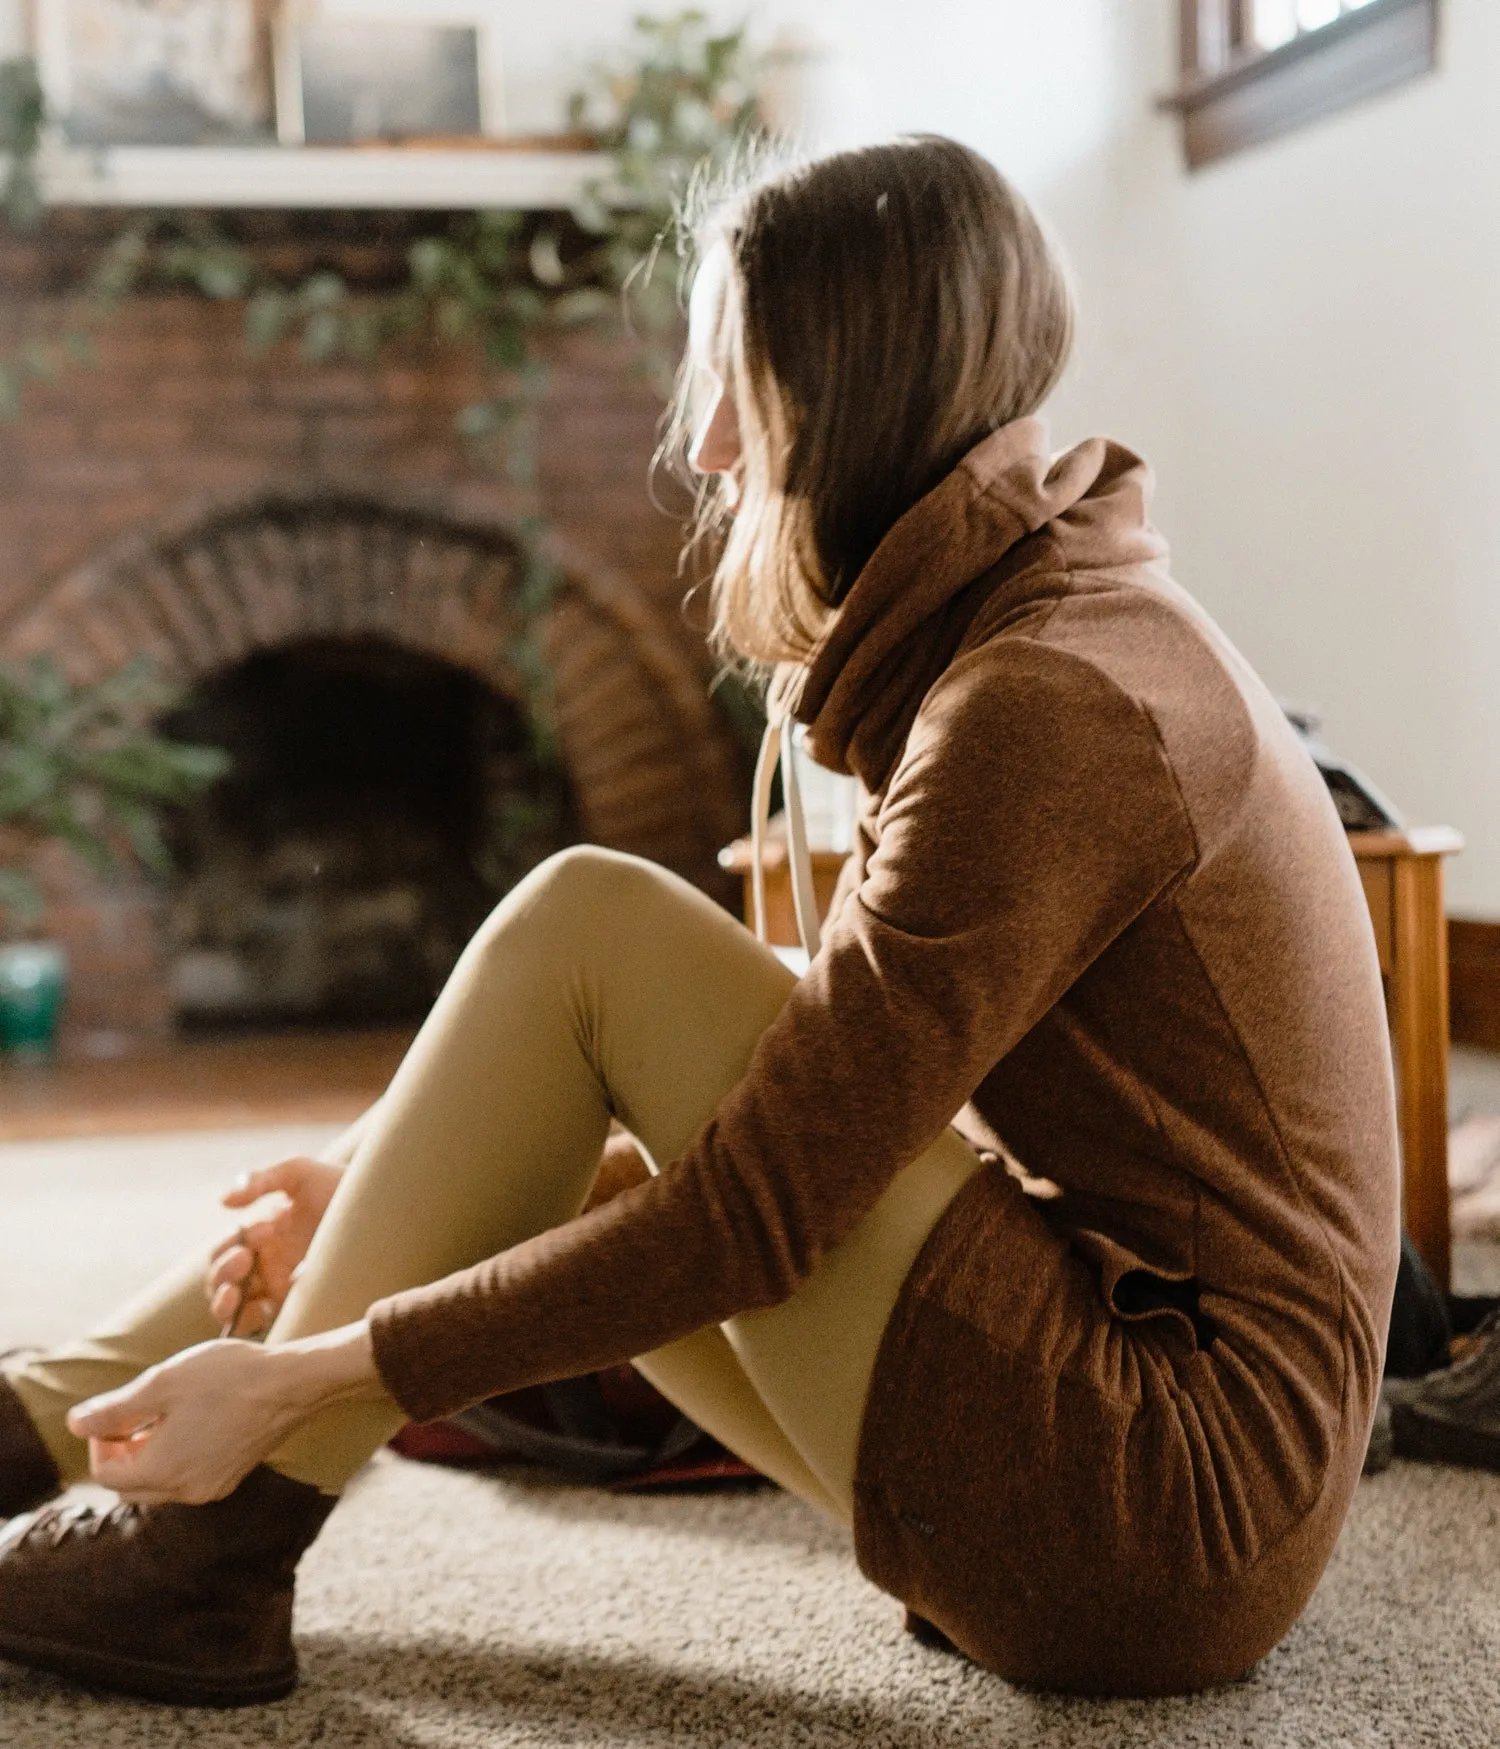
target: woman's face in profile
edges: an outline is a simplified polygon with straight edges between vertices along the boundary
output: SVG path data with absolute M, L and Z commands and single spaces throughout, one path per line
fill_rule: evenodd
M 722 373 L 722 333 L 729 282 L 729 259 L 726 247 L 721 243 L 710 250 L 700 266 L 689 301 L 689 357 L 696 377 L 695 400 L 698 409 L 687 457 L 689 466 L 699 474 L 725 476 L 732 503 L 735 492 L 734 472 L 742 454 L 736 405 Z

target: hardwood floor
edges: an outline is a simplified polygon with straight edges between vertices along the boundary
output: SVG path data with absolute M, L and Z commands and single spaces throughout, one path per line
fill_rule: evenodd
M 236 1127 L 293 1122 L 349 1122 L 383 1091 L 413 1035 L 405 1029 L 355 1032 L 309 1031 L 182 1041 L 110 1060 L 65 1060 L 46 1065 L 0 1065 L 0 1141 L 66 1136 Z

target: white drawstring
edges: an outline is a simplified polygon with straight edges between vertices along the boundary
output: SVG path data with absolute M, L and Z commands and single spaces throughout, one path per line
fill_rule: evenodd
M 817 955 L 822 940 L 804 814 L 796 768 L 793 718 L 789 715 L 767 724 L 756 763 L 752 804 L 752 887 L 755 930 L 761 942 L 767 939 L 764 866 L 763 859 L 773 777 L 778 750 L 782 777 L 793 900 L 801 942 L 810 960 Z
M 758 753 L 753 784 L 751 816 L 753 913 L 755 933 L 760 941 L 767 942 L 764 855 L 765 833 L 769 816 L 771 792 L 779 733 L 778 724 L 768 721 Z
M 781 763 L 785 809 L 787 817 L 794 904 L 802 944 L 810 960 L 817 956 L 822 941 L 804 811 L 802 805 L 794 742 L 794 723 L 789 715 L 781 724 Z

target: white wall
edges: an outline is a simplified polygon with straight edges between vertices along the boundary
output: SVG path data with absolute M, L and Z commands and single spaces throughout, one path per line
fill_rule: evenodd
M 557 131 L 564 125 L 566 96 L 584 84 L 598 65 L 628 60 L 634 19 L 643 12 L 662 17 L 680 9 L 678 0 L 482 0 L 288 0 L 304 16 L 361 16 L 461 23 L 476 22 L 485 27 L 487 39 L 481 69 L 486 101 L 510 133 L 540 134 Z M 0 59 L 32 48 L 36 35 L 28 24 L 29 0 L 0 0 Z M 780 22 L 801 12 L 796 0 L 763 0 L 754 9 L 757 28 L 772 35 Z M 747 9 L 733 0 L 707 0 L 702 9 L 727 27 L 739 23 Z
M 411 16 L 476 17 L 494 25 L 499 47 L 500 78 L 507 131 L 524 134 L 555 132 L 563 125 L 566 96 L 589 82 L 591 72 L 601 64 L 628 64 L 633 22 L 640 13 L 666 17 L 681 8 L 683 0 L 524 0 L 302 0 L 327 11 L 358 12 L 376 9 Z M 765 35 L 773 34 L 779 22 L 801 10 L 794 0 L 760 0 L 754 9 L 756 26 Z M 723 26 L 732 27 L 743 18 L 747 7 L 730 0 L 697 0 L 704 11 Z
M 1500 278 L 1500 4 L 1495 0 L 1444 0 L 1443 62 L 1438 74 L 1192 176 L 1182 168 L 1174 121 L 1152 105 L 1174 83 L 1176 0 L 764 0 L 754 14 L 764 35 L 791 19 L 823 50 L 809 83 L 821 134 L 835 144 L 921 127 L 951 133 L 985 151 L 1036 200 L 1059 230 L 1077 271 L 1083 314 L 1078 360 L 1050 410 L 1059 443 L 1104 430 L 1142 451 L 1158 470 L 1157 518 L 1173 545 L 1176 572 L 1223 623 L 1279 694 L 1322 705 L 1331 743 L 1365 767 L 1414 819 L 1459 825 L 1470 846 L 1449 868 L 1452 910 L 1500 919 L 1500 517 Z M 524 60 L 540 70 L 595 34 L 623 33 L 628 7 L 612 0 L 572 0 L 551 38 L 533 8 Z
M 567 95 L 584 84 L 597 61 L 614 59 L 629 40 L 633 18 L 643 8 L 633 0 L 465 0 L 297 0 L 305 12 L 341 16 L 367 14 L 439 21 L 475 21 L 485 25 L 491 51 L 486 72 L 491 113 L 502 113 L 506 132 L 540 135 L 562 129 Z M 656 10 L 669 11 L 674 0 Z
M 819 21 L 837 49 L 824 109 L 830 135 L 846 141 L 907 128 L 939 128 L 986 150 L 1051 216 L 1076 264 L 1085 316 L 1079 359 L 1051 409 L 1059 442 L 1102 429 L 1142 450 L 1159 471 L 1158 519 L 1173 544 L 1177 574 L 1214 612 L 1278 692 L 1324 706 L 1329 737 L 1418 819 L 1459 825 L 1470 847 L 1449 869 L 1452 910 L 1500 919 L 1500 527 L 1493 507 L 1500 470 L 1500 7 L 1494 0 L 1446 0 L 1440 73 L 1191 177 L 1180 166 L 1173 123 L 1150 105 L 1173 81 L 1175 0 L 826 0 Z
M 806 81 L 821 133 L 834 144 L 927 127 L 966 139 L 998 162 L 1054 221 L 1076 266 L 1084 312 L 1079 357 L 1051 409 L 1059 442 L 1104 430 L 1147 454 L 1158 471 L 1157 519 L 1173 544 L 1178 577 L 1209 606 L 1279 693 L 1323 705 L 1331 742 L 1366 768 L 1415 820 L 1455 823 L 1470 847 L 1450 868 L 1450 905 L 1461 914 L 1500 919 L 1500 530 L 1492 507 L 1500 456 L 1500 2 L 1444 0 L 1443 68 L 1434 76 L 1190 177 L 1181 167 L 1173 123 L 1151 105 L 1173 82 L 1175 0 L 751 0 L 762 38 L 793 22 L 823 51 Z M 560 100 L 591 64 L 625 46 L 637 0 L 383 0 L 419 11 L 484 10 L 500 22 L 510 125 L 520 131 L 557 126 Z M 739 17 L 737 0 L 712 0 L 715 18 Z
M 1451 822 L 1467 833 L 1470 849 L 1450 866 L 1450 908 L 1463 914 L 1500 918 L 1500 527 L 1494 510 L 1500 467 L 1500 127 L 1500 8 L 1491 0 L 1448 0 L 1439 74 L 1192 177 L 1157 167 L 1144 197 L 1163 248 L 1164 303 L 1131 299 L 1143 353 L 1174 384 L 1179 417 L 1170 527 L 1182 573 L 1280 691 L 1324 704 L 1331 735 L 1418 819 Z M 1123 264 L 1096 291 L 1112 295 Z

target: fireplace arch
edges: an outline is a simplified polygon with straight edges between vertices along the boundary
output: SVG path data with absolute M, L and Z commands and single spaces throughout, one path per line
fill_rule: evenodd
M 528 694 L 511 655 L 526 568 L 524 543 L 512 527 L 460 514 L 432 501 L 303 489 L 291 484 L 238 502 L 201 502 L 141 527 L 36 594 L 0 628 L 0 653 L 13 660 L 46 651 L 78 680 L 106 673 L 135 655 L 150 655 L 164 677 L 191 687 L 271 652 L 319 641 L 374 641 L 452 666 L 522 706 Z M 741 829 L 745 790 L 744 752 L 710 694 L 711 667 L 701 641 L 677 612 L 581 548 L 552 536 L 543 547 L 560 575 L 543 627 L 559 744 L 581 837 L 656 860 L 728 901 L 716 851 Z M 90 990 L 91 930 L 75 892 L 65 906 L 75 923 L 75 1027 L 101 1035 L 158 1031 L 173 1014 L 159 936 L 125 967 L 119 922 L 99 933 L 103 971 Z
M 512 699 L 524 693 L 510 654 L 524 565 L 522 543 L 506 526 L 467 520 L 424 504 L 287 489 L 243 503 L 196 508 L 141 529 L 51 586 L 0 634 L 0 646 L 12 658 L 47 650 L 76 678 L 93 677 L 145 652 L 166 678 L 190 684 L 259 652 L 309 638 L 374 637 L 452 663 Z M 717 848 L 741 829 L 744 765 L 732 732 L 712 702 L 703 647 L 688 627 L 607 565 L 553 537 L 543 548 L 562 574 L 545 629 L 559 739 L 586 838 L 648 856 L 717 891 Z

